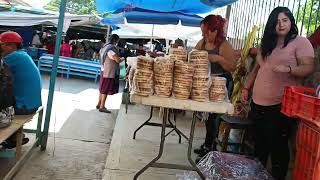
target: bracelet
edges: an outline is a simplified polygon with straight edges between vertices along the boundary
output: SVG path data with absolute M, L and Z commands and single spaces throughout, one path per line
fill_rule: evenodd
M 292 70 L 290 65 L 289 67 L 288 65 L 289 69 L 289 72 L 288 73 L 290 74 Z

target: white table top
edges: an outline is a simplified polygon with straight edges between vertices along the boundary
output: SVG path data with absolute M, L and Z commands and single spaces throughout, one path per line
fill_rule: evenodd
M 183 100 L 177 99 L 173 97 L 166 98 L 152 95 L 152 96 L 145 97 L 133 94 L 131 94 L 130 97 L 131 102 L 133 102 L 139 104 L 147 105 L 151 106 L 168 108 L 173 109 L 177 109 L 190 111 L 207 112 L 223 114 L 233 114 L 234 108 L 232 104 L 227 102 L 200 102 L 189 99 L 190 100 Z

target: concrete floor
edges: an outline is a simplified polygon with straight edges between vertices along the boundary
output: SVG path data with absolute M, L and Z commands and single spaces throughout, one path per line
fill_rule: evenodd
M 108 98 L 106 107 L 112 110 L 112 114 L 99 113 L 95 108 L 98 97 L 98 84 L 94 83 L 92 79 L 81 79 L 71 78 L 73 79 L 58 78 L 56 83 L 53 107 L 49 132 L 50 132 L 48 141 L 47 150 L 42 152 L 38 149 L 34 151 L 30 159 L 18 173 L 13 180 L 63 180 L 75 179 L 84 180 L 101 179 L 113 132 L 115 122 L 121 102 L 121 94 L 117 94 Z M 49 84 L 49 76 L 45 75 L 42 77 L 43 83 L 42 98 L 44 107 L 46 106 Z M 8 170 L 7 164 L 12 164 L 12 160 L 0 159 L 1 175 Z M 35 128 L 36 122 L 31 121 L 24 128 Z M 32 139 L 33 135 L 26 135 Z M 28 145 L 23 148 L 26 149 Z

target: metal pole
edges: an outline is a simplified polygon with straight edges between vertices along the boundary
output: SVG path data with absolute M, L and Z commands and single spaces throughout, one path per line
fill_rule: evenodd
M 106 43 L 110 42 L 109 41 L 110 31 L 110 25 L 108 25 L 107 28 L 107 32 Z
M 228 5 L 227 7 L 226 14 L 226 18 L 228 21 L 229 22 L 230 21 L 231 7 L 232 9 L 231 5 Z
M 298 9 L 298 11 L 296 15 L 296 18 L 295 18 L 297 22 L 299 20 L 299 16 L 300 10 L 301 0 L 299 0 Z
M 65 12 L 66 6 L 66 0 L 61 0 L 60 7 L 59 18 L 58 23 L 56 40 L 54 56 L 53 59 L 52 70 L 50 78 L 50 82 L 48 99 L 47 104 L 45 119 L 43 136 L 41 144 L 41 150 L 45 150 L 47 144 L 48 134 L 50 122 L 51 113 L 53 100 L 55 85 L 56 78 L 57 74 L 57 69 L 60 51 L 60 47 L 62 38 L 64 19 Z
M 309 17 L 307 29 L 307 36 L 309 36 L 310 25 L 312 17 L 314 2 L 314 0 L 312 0 L 311 3 L 311 5 Z
M 318 2 L 319 4 L 318 3 L 317 13 L 315 27 L 315 31 L 317 29 L 318 25 L 318 21 L 320 9 L 320 1 Z
M 151 40 L 150 43 L 151 41 L 150 46 L 150 51 L 153 52 L 153 44 L 152 46 L 153 38 L 154 29 L 154 25 L 153 23 L 152 28 Z
M 292 13 L 294 13 L 295 5 L 296 0 L 294 0 L 293 3 L 292 9 Z M 297 22 L 297 19 L 296 20 Z
M 305 18 L 306 10 L 308 1 L 306 1 L 304 7 L 303 11 L 303 15 L 302 22 L 300 30 L 300 35 L 301 35 L 303 30 Z
M 258 6 L 257 20 L 257 24 L 259 28 L 259 32 L 257 33 L 258 37 L 256 40 L 257 40 L 257 44 L 261 43 L 261 37 L 262 35 L 260 34 L 263 34 L 263 28 L 261 27 L 262 13 L 262 7 L 261 9 L 262 4 L 261 3 L 263 2 L 259 1 Z M 259 41 L 258 39 L 260 39 L 260 43 Z

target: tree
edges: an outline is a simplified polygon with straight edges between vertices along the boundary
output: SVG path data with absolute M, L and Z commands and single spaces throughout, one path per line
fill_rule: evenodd
M 91 14 L 96 13 L 96 9 L 95 0 L 67 0 L 66 11 L 67 12 L 72 14 L 76 14 L 80 15 L 85 14 Z M 60 1 L 62 0 L 51 0 L 44 8 L 48 10 L 55 11 L 59 11 L 60 5 Z
M 301 6 L 298 12 L 296 12 L 296 16 L 295 14 L 298 23 L 303 23 L 304 29 L 304 30 L 308 31 L 307 34 L 308 36 L 312 34 L 316 29 L 319 24 L 320 26 L 320 4 L 319 6 L 320 0 L 307 0 L 306 5 L 305 7 L 305 4 L 301 4 Z M 310 24 L 308 28 L 309 21 L 310 23 Z M 299 28 L 300 30 L 300 27 Z M 309 28 L 309 31 L 308 29 Z

